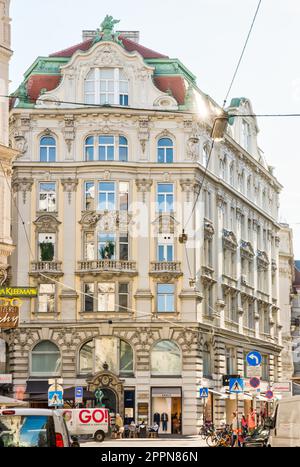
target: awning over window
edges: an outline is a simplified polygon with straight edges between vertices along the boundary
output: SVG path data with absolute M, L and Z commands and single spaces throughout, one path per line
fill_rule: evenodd
M 48 393 L 49 386 L 48 381 L 40 381 L 42 380 L 37 381 L 31 380 L 33 381 L 27 381 L 26 392 L 26 393 L 31 394 L 43 394 Z

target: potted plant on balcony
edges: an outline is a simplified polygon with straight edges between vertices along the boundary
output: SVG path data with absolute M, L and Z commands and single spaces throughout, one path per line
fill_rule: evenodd
M 101 259 L 105 260 L 109 260 L 113 258 L 115 249 L 115 246 L 113 242 L 109 241 L 108 243 L 107 241 L 105 247 L 102 247 L 100 250 Z
M 39 243 L 41 254 L 41 261 L 44 262 L 52 262 L 54 258 L 54 244 L 51 242 L 44 242 L 46 241 Z

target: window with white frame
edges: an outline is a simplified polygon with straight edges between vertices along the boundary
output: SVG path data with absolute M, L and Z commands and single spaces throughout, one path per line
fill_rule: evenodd
M 114 260 L 129 261 L 129 238 L 128 231 L 120 231 L 113 233 L 97 231 L 98 232 L 83 232 L 83 247 L 84 261 L 92 261 L 96 259 L 101 260 Z
M 99 185 L 99 202 L 98 209 L 101 211 L 115 211 L 116 209 L 116 186 L 114 182 L 100 182 Z
M 38 310 L 37 308 L 38 313 L 54 313 L 55 311 L 55 285 L 53 284 L 41 284 L 39 285 L 38 296 Z
M 165 235 L 160 235 L 158 238 L 158 245 L 157 260 L 160 262 L 170 262 L 174 261 L 174 239 L 173 235 L 169 235 L 167 234 Z
M 56 141 L 54 137 L 46 136 L 45 136 L 40 139 L 40 162 L 56 162 Z
M 128 162 L 128 142 L 127 138 L 123 136 L 103 135 L 98 136 L 90 136 L 86 138 L 85 143 L 84 151 L 85 155 L 85 161 L 90 162 L 97 160 L 102 161 L 113 161 Z
M 85 80 L 85 103 L 89 104 L 125 106 L 129 106 L 129 82 L 124 70 L 117 68 L 95 68 L 89 72 Z
M 157 189 L 157 208 L 158 212 L 165 212 L 163 213 L 172 212 L 174 209 L 174 184 L 159 183 Z
M 173 141 L 169 138 L 160 138 L 158 142 L 158 163 L 173 163 L 174 157 L 174 145 Z
M 157 310 L 159 313 L 164 312 L 175 312 L 175 285 L 173 284 L 158 284 L 157 287 Z
M 116 308 L 115 298 L 116 290 L 116 285 L 115 283 L 111 283 L 107 282 L 109 283 L 98 283 L 98 312 L 115 312 Z
M 56 203 L 56 183 L 43 182 L 39 182 L 39 205 L 38 210 L 42 212 L 55 212 L 57 208 Z

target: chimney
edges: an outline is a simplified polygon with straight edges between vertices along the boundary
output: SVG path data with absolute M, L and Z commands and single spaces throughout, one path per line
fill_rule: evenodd
M 118 33 L 119 34 L 126 38 L 131 40 L 137 43 L 139 43 L 140 39 L 140 32 L 138 31 L 117 31 Z M 82 40 L 85 41 L 92 39 L 94 39 L 96 37 L 97 31 L 95 30 L 85 30 L 83 31 L 82 32 Z

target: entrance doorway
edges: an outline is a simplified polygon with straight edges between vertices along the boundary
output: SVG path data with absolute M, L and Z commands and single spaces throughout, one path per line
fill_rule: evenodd
M 152 411 L 151 423 L 156 422 L 159 426 L 159 434 L 182 434 L 182 393 L 181 388 L 152 388 Z

